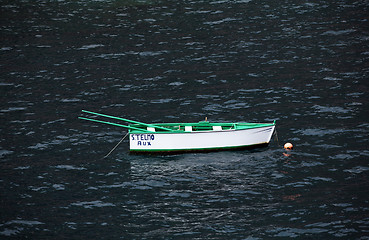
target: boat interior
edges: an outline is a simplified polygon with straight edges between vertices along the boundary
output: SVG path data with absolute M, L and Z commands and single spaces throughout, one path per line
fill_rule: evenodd
M 273 123 L 213 123 L 202 121 L 197 123 L 166 123 L 150 124 L 151 126 L 136 124 L 129 125 L 137 129 L 141 129 L 146 132 L 146 131 L 153 132 L 191 132 L 210 131 L 214 131 L 237 130 L 255 128 L 269 126 L 273 126 Z M 133 133 L 140 130 L 132 130 Z

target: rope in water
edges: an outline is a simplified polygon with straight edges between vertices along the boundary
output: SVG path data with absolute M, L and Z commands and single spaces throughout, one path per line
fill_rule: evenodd
M 107 158 L 121 143 L 128 135 L 130 133 L 128 133 L 117 143 L 119 144 L 116 144 L 114 148 L 105 156 L 102 158 Z

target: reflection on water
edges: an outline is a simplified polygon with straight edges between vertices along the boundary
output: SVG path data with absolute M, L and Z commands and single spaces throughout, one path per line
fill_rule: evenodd
M 32 238 L 144 238 L 258 239 L 279 238 L 366 239 L 368 228 L 368 120 L 368 42 L 367 19 L 368 5 L 366 1 L 306 2 L 237 0 L 188 2 L 119 0 L 105 1 L 25 1 L 5 1 L 1 6 L 1 37 L 0 122 L 1 200 L 0 233 L 1 237 Z M 272 142 L 268 148 L 258 150 L 165 156 L 129 156 L 127 140 L 108 158 L 101 159 L 126 133 L 123 129 L 82 122 L 77 119 L 82 109 L 86 109 L 145 122 L 196 122 L 207 117 L 211 121 L 230 121 L 270 122 L 276 120 L 279 140 Z M 294 151 L 285 152 L 282 146 L 286 142 L 294 143 Z

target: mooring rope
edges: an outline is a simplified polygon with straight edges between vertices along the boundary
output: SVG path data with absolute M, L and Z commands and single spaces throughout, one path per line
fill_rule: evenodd
M 130 133 L 128 133 L 117 143 L 119 144 L 116 144 L 114 148 L 105 156 L 102 158 L 107 158 L 121 143 L 128 135 Z

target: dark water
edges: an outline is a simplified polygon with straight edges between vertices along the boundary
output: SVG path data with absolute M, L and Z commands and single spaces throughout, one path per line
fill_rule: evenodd
M 319 1 L 262 0 L 146 1 L 142 0 L 80 1 L 5 1 L 1 3 L 0 121 L 1 125 L 0 152 L 0 238 L 29 239 L 336 239 L 369 239 L 369 95 L 369 1 Z M 240 121 L 261 122 L 277 120 L 279 142 L 274 139 L 269 147 L 258 150 L 165 156 L 129 156 L 127 140 L 108 159 L 101 159 L 125 134 L 125 130 L 77 120 L 82 109 L 100 112 L 146 122 L 182 122 L 203 120 L 206 116 L 211 121 Z M 286 156 L 282 146 L 287 141 L 294 143 L 295 149 Z

